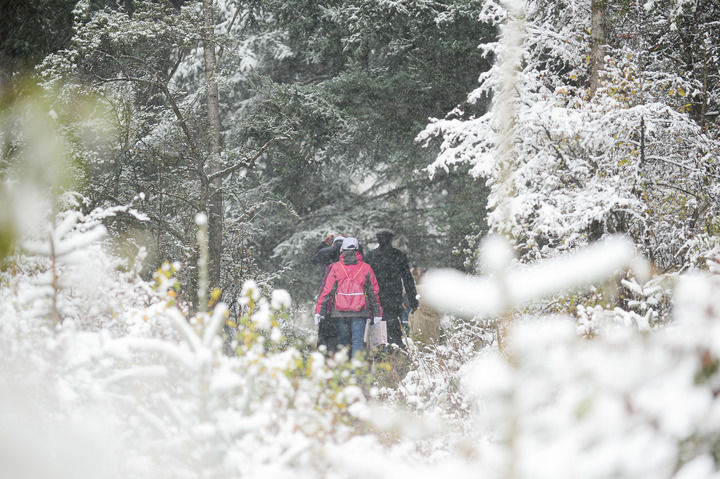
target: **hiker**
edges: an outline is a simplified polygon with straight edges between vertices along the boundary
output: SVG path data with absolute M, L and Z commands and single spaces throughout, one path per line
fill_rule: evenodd
M 340 247 L 345 236 L 346 235 L 341 234 L 335 235 L 328 235 L 316 249 L 310 259 L 311 263 L 324 267 L 337 261 L 340 254 Z
M 382 318 L 382 309 L 378 295 L 379 289 L 378 283 L 372 268 L 368 263 L 364 262 L 359 249 L 359 244 L 356 238 L 348 237 L 343 240 L 339 261 L 330 265 L 317 302 L 315 312 L 315 322 L 320 329 L 329 321 L 335 325 L 338 346 L 350 346 L 350 358 L 354 357 L 357 352 L 363 350 L 364 335 L 367 318 L 372 318 L 376 325 Z
M 323 285 L 330 269 L 330 265 L 334 263 L 338 260 L 340 253 L 340 248 L 346 235 L 342 234 L 330 235 L 327 236 L 319 246 L 314 251 L 310 259 L 310 263 L 323 268 L 321 284 L 318 296 L 322 290 Z M 334 322 L 328 320 L 318 324 L 316 320 L 316 327 L 318 327 L 317 344 L 318 350 L 324 345 L 326 353 L 334 353 L 337 348 L 337 336 Z
M 418 306 L 417 294 L 414 280 L 410 272 L 408 260 L 406 254 L 392 246 L 393 232 L 387 229 L 381 229 L 376 234 L 379 247 L 369 252 L 366 259 L 375 272 L 380 288 L 380 301 L 382 305 L 387 326 L 388 342 L 404 349 L 404 345 L 402 341 L 402 328 L 401 323 L 403 292 L 407 294 L 408 305 L 411 311 L 417 310 Z

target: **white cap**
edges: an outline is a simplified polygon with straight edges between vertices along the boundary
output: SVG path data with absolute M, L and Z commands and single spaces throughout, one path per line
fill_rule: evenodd
M 345 236 L 341 235 L 338 235 L 334 237 L 333 242 L 334 243 L 345 239 Z
M 344 239 L 341 248 L 343 250 L 358 250 L 359 246 L 358 242 L 356 238 L 349 237 Z

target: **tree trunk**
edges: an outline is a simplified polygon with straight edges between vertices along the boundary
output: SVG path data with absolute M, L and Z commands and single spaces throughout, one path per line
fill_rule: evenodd
M 705 40 L 707 33 L 703 31 L 700 35 L 700 41 L 702 45 L 703 63 L 703 81 L 702 100 L 700 116 L 700 124 L 703 132 L 707 132 L 706 120 L 708 88 L 708 65 L 709 61 L 707 53 L 707 44 Z
M 203 0 L 203 35 L 205 68 L 207 91 L 207 99 L 208 143 L 209 153 L 207 162 L 207 173 L 211 175 L 220 169 L 220 127 L 218 86 L 216 77 L 217 67 L 217 60 L 215 48 L 214 20 L 213 15 L 213 0 Z M 212 289 L 220 286 L 223 225 L 223 211 L 222 178 L 218 177 L 212 180 L 209 185 L 207 210 L 208 216 L 209 278 L 209 284 Z
M 599 85 L 599 73 L 603 66 L 604 62 L 605 48 L 605 34 L 604 23 L 606 0 L 592 0 L 591 13 L 591 43 L 590 66 L 590 97 L 594 96 Z

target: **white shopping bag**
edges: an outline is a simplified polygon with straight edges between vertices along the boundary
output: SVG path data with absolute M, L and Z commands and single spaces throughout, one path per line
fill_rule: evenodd
M 368 349 L 372 348 L 379 345 L 384 345 L 388 344 L 387 337 L 387 325 L 386 321 L 380 321 L 376 324 L 373 324 L 373 319 L 368 319 L 366 323 L 364 339 Z

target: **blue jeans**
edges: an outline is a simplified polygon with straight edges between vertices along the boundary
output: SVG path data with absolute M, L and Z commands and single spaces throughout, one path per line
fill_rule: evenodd
M 356 352 L 364 350 L 364 335 L 366 322 L 366 318 L 338 318 L 336 321 L 336 329 L 337 333 L 338 347 L 350 345 L 351 347 L 350 358 L 354 357 Z
M 409 307 L 405 307 L 402 312 L 401 315 L 401 323 L 404 329 L 406 334 L 409 334 L 409 321 L 410 309 Z

